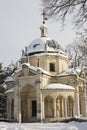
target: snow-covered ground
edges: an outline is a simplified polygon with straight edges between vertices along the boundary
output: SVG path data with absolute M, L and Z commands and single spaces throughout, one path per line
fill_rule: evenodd
M 87 122 L 83 122 L 81 123 L 77 122 L 63 123 L 10 123 L 0 122 L 0 130 L 87 130 Z

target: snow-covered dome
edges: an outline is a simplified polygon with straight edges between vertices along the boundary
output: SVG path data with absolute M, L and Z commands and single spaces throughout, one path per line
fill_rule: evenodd
M 30 55 L 37 53 L 46 52 L 58 52 L 58 50 L 60 47 L 58 43 L 59 42 L 57 42 L 54 40 L 48 37 L 40 37 L 42 38 L 38 38 L 32 41 L 27 48 L 27 54 Z
M 40 27 L 41 33 L 41 37 L 34 40 L 30 43 L 28 47 L 25 48 L 25 51 L 26 52 L 22 51 L 22 56 L 27 56 L 25 55 L 30 56 L 36 54 L 42 53 L 46 53 L 44 52 L 49 53 L 58 53 L 59 50 L 63 51 L 63 50 L 59 44 L 58 43 L 58 42 L 49 37 L 48 36 L 48 28 L 46 24 L 45 25 L 45 21 L 43 21 L 43 23 Z

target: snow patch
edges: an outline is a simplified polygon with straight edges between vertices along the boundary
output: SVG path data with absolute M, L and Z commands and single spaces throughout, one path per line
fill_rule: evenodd
M 58 76 L 63 76 L 72 75 L 76 75 L 76 74 L 81 72 L 81 68 L 79 67 L 75 68 L 77 69 L 73 68 L 70 68 L 67 70 L 57 75 Z
M 56 83 L 52 83 L 54 84 L 50 84 L 46 87 L 41 89 L 61 89 L 70 90 L 74 90 L 76 89 L 71 86 L 64 84 Z
M 14 82 L 14 79 L 10 76 L 6 78 L 5 82 Z
M 42 69 L 42 68 L 35 66 L 37 67 L 33 66 L 32 66 L 28 63 L 23 63 L 22 66 L 25 65 L 30 69 L 36 72 L 45 74 L 50 75 L 52 75 L 50 73 L 45 70 Z
M 87 122 L 80 123 L 78 122 L 62 123 L 10 123 L 0 122 L 0 130 L 87 130 Z

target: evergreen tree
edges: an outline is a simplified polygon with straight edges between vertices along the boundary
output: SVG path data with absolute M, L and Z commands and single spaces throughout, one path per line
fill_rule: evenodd
M 0 72 L 2 72 L 2 63 L 0 63 Z
M 4 115 L 6 111 L 6 97 L 4 93 L 5 92 L 5 88 L 4 90 L 2 83 L 3 84 L 6 77 L 6 73 L 3 71 L 2 67 L 2 63 L 0 63 L 0 117 L 4 117 Z
M 6 97 L 1 91 L 0 93 L 0 117 L 5 117 L 6 109 Z
M 3 67 L 2 68 L 2 63 L 0 63 L 0 118 L 3 117 L 5 117 L 6 113 L 5 115 L 6 111 L 6 97 L 4 93 L 5 91 L 5 87 L 4 89 L 3 84 L 5 80 L 8 76 L 11 76 L 11 73 L 12 75 L 17 68 L 17 66 L 15 64 L 11 63 L 8 67 L 4 67 L 4 69 L 2 69 Z

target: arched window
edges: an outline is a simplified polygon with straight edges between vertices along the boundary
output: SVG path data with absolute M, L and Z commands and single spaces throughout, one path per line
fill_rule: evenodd
M 31 121 L 31 122 L 35 120 L 36 122 L 37 118 L 37 105 L 36 92 L 36 88 L 34 86 L 30 85 L 27 85 L 23 87 L 20 94 L 21 96 L 21 121 L 23 122 L 27 122 Z
M 57 117 L 64 117 L 64 98 L 62 96 L 58 96 L 56 100 L 56 109 Z
M 45 112 L 45 117 L 48 118 L 54 117 L 54 111 L 53 106 L 54 108 L 53 103 L 53 98 L 51 96 L 47 96 L 47 98 L 46 96 L 44 100 Z

